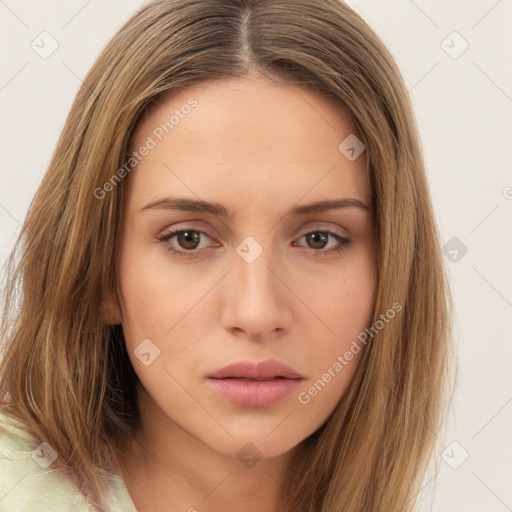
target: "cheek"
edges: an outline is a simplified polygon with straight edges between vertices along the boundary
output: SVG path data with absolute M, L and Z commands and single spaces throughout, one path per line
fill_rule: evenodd
M 343 268 L 333 271 L 330 276 L 324 276 L 321 281 L 316 284 L 312 283 L 308 287 L 308 302 L 313 305 L 314 309 L 327 328 L 323 331 L 326 337 L 321 345 L 324 352 L 330 353 L 340 350 L 363 330 L 368 326 L 372 319 L 375 303 L 377 284 L 377 272 L 373 254 L 369 251 L 358 251 L 346 264 Z
M 315 389 L 311 389 L 311 400 L 328 406 L 333 409 L 353 377 L 365 348 L 359 337 L 371 323 L 374 310 L 377 285 L 377 276 L 376 265 L 372 253 L 369 251 L 359 255 L 347 265 L 343 272 L 334 274 L 320 285 L 309 288 L 308 298 L 315 307 L 315 311 L 326 328 L 322 328 L 320 339 L 316 339 L 314 350 L 307 348 L 313 373 L 308 380 L 308 387 L 318 381 Z M 310 316 L 311 324 L 319 322 L 316 317 Z M 312 327 L 309 331 L 317 330 Z
M 217 274 L 205 271 L 204 277 L 200 276 L 193 265 L 171 262 L 164 250 L 150 250 L 133 246 L 131 250 L 123 251 L 119 265 L 120 292 L 123 299 L 123 330 L 127 349 L 133 366 L 143 384 L 149 389 L 156 384 L 155 393 L 161 388 L 161 382 L 169 383 L 173 382 L 166 370 L 170 371 L 180 382 L 185 382 L 194 372 L 194 362 L 204 360 L 204 346 L 201 342 L 208 339 L 208 329 L 211 325 L 209 320 L 216 306 L 210 299 L 208 292 L 219 278 Z M 138 354 L 151 353 L 150 364 L 146 366 Z M 153 360 L 153 354 L 158 355 Z
M 123 299 L 123 326 L 128 343 L 136 343 L 138 339 L 150 338 L 161 339 L 163 334 L 170 330 L 186 313 L 186 305 L 193 303 L 197 292 L 188 274 L 165 263 L 165 255 L 164 251 L 139 247 L 134 243 L 128 251 L 130 240 L 126 240 L 126 249 L 122 250 L 119 266 L 120 293 Z
M 365 344 L 360 342 L 358 336 L 370 325 L 373 313 L 376 287 L 375 277 L 370 271 L 365 274 L 351 274 L 337 283 L 333 280 L 329 288 L 330 293 L 324 294 L 324 300 L 317 303 L 319 313 L 329 327 L 328 331 L 324 329 L 322 339 L 316 339 L 314 350 L 307 348 L 307 355 L 312 372 L 304 386 L 300 389 L 296 397 L 299 409 L 307 417 L 314 419 L 313 425 L 305 425 L 303 434 L 308 435 L 307 428 L 317 429 L 328 419 L 345 393 L 353 378 L 365 349 Z

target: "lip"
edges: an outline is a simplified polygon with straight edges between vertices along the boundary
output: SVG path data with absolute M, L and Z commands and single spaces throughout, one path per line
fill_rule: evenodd
M 288 396 L 300 383 L 305 378 L 289 366 L 272 359 L 268 359 L 257 363 L 243 361 L 229 365 L 215 372 L 208 376 L 208 381 L 211 387 L 227 400 L 237 405 L 248 407 L 258 408 L 271 406 Z
M 249 361 L 243 361 L 231 364 L 221 369 L 216 371 L 207 377 L 215 379 L 234 378 L 259 379 L 267 379 L 277 377 L 282 377 L 292 379 L 300 379 L 304 378 L 303 376 L 285 364 L 273 359 L 269 359 L 256 363 Z

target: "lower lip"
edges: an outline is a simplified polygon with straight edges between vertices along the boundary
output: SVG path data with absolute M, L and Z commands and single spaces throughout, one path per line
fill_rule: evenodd
M 213 388 L 229 401 L 240 406 L 258 408 L 270 406 L 278 402 L 290 394 L 302 381 L 301 379 L 278 378 L 266 381 L 259 381 L 239 379 L 234 378 L 218 379 L 209 378 L 208 380 Z

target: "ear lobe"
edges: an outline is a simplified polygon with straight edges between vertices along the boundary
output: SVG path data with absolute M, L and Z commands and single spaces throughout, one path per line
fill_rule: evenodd
M 107 325 L 117 325 L 122 323 L 122 314 L 119 306 L 113 292 L 110 289 L 105 292 L 103 300 L 101 305 L 100 312 L 101 321 Z

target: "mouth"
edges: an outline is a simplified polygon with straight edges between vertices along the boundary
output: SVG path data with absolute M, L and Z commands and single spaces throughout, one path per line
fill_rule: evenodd
M 267 360 L 260 363 L 244 362 L 232 364 L 208 376 L 208 384 L 226 400 L 238 406 L 253 408 L 259 408 L 268 407 L 277 403 L 285 398 L 304 380 L 303 376 L 288 366 L 274 360 Z

